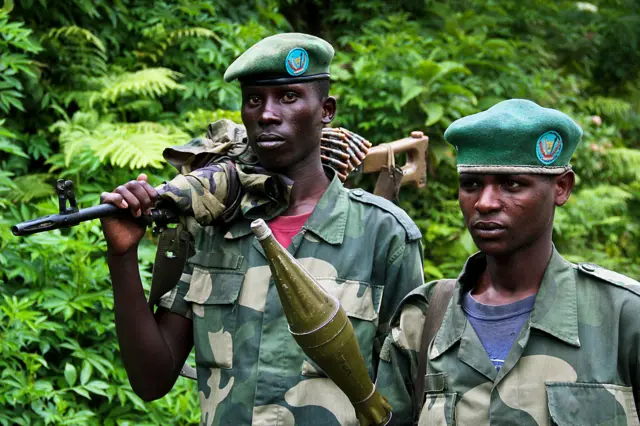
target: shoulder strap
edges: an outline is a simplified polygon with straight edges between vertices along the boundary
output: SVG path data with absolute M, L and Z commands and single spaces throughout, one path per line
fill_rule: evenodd
M 174 288 L 178 282 L 182 273 L 186 260 L 189 255 L 189 250 L 190 238 L 189 233 L 180 226 L 173 228 L 167 228 L 162 231 L 159 240 L 154 263 L 151 287 L 148 301 L 149 307 L 153 307 L 160 297 Z
M 418 367 L 417 374 L 414 385 L 414 413 L 416 420 L 419 416 L 424 400 L 424 392 L 425 376 L 427 372 L 427 366 L 428 356 L 427 351 L 430 343 L 434 338 L 442 323 L 446 310 L 455 288 L 456 279 L 444 279 L 437 282 L 432 296 L 427 309 L 422 335 L 420 350 L 418 358 Z

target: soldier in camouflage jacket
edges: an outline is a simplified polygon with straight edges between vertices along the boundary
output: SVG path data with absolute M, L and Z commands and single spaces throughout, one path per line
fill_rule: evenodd
M 248 217 L 271 215 L 249 196 L 241 205 L 241 214 L 229 223 L 213 226 L 190 223 L 195 249 L 176 288 L 162 297 L 154 317 L 146 305 L 137 267 L 137 243 L 144 233 L 126 219 L 103 219 L 103 227 L 109 249 L 108 257 L 114 290 L 116 325 L 122 356 L 133 389 L 147 401 L 161 397 L 171 389 L 188 354 L 194 345 L 203 425 L 358 425 L 354 410 L 345 394 L 304 355 L 291 336 L 263 251 L 250 230 Z M 346 190 L 334 170 L 322 167 L 319 147 L 322 128 L 334 118 L 336 100 L 328 95 L 329 64 L 334 50 L 324 40 L 301 34 L 280 34 L 263 40 L 239 57 L 227 70 L 225 80 L 240 79 L 243 96 L 242 116 L 248 140 L 265 169 L 275 171 L 292 181 L 288 205 L 277 212 L 286 218 L 310 214 L 287 248 L 329 292 L 339 298 L 354 326 L 356 336 L 373 380 L 380 347 L 388 332 L 391 315 L 403 297 L 424 282 L 420 232 L 405 213 L 389 202 L 358 189 Z M 130 208 L 135 212 L 147 210 L 158 197 L 158 192 L 148 186 L 143 176 L 102 197 L 103 201 Z M 203 217 L 221 210 L 214 201 L 190 200 L 194 216 Z M 200 186 L 218 189 L 218 183 L 205 182 Z M 264 187 L 246 181 L 245 188 Z M 197 191 L 189 191 L 189 197 L 198 197 Z
M 636 403 L 640 384 L 640 282 L 592 264 L 571 264 L 555 250 L 551 240 L 554 209 L 568 201 L 574 181 L 568 162 L 582 134 L 581 129 L 566 115 L 523 100 L 501 102 L 487 111 L 454 122 L 444 136 L 457 149 L 460 178 L 460 203 L 466 224 L 480 252 L 469 259 L 457 280 L 440 328 L 430 343 L 426 354 L 427 370 L 425 377 L 417 377 L 422 334 L 426 313 L 438 282 L 432 282 L 417 289 L 404 299 L 392 322 L 392 331 L 385 342 L 378 371 L 378 389 L 388 397 L 393 407 L 396 424 L 411 424 L 419 417 L 418 425 L 639 425 Z M 524 317 L 520 324 L 510 328 L 506 311 L 529 302 L 533 308 L 513 313 Z M 416 397 L 425 403 L 416 413 L 413 405 L 415 380 L 424 380 L 424 394 Z M 504 315 L 486 326 L 493 311 Z M 497 341 L 507 346 L 501 357 Z M 483 319 L 471 305 L 488 314 Z

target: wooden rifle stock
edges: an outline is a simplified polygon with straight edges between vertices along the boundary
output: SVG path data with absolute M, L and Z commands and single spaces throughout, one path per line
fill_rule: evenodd
M 405 152 L 407 153 L 407 161 L 401 168 L 403 172 L 402 184 L 413 184 L 420 189 L 426 185 L 427 177 L 427 165 L 426 161 L 427 155 L 429 138 L 419 131 L 412 131 L 410 137 L 374 146 L 369 151 L 363 162 L 363 173 L 373 173 L 378 172 L 383 168 L 388 166 L 388 147 L 392 149 L 394 154 Z

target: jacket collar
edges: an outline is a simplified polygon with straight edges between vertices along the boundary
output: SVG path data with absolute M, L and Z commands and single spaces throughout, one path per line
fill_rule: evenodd
M 530 327 L 537 329 L 575 347 L 580 347 L 580 343 L 578 331 L 578 323 L 576 277 L 573 266 L 560 255 L 554 247 L 539 289 L 530 318 Z M 429 356 L 430 359 L 435 359 L 461 339 L 468 322 L 461 305 L 462 296 L 474 286 L 478 277 L 486 267 L 486 256 L 481 253 L 476 253 L 468 259 L 457 281 L 457 288 L 447 308 L 442 325 L 435 337 Z
M 342 244 L 345 232 L 348 213 L 348 194 L 342 183 L 334 170 L 328 167 L 324 167 L 325 174 L 331 179 L 331 181 L 312 213 L 303 226 L 303 229 L 311 232 L 329 244 Z M 225 239 L 237 239 L 243 237 L 252 233 L 250 226 L 251 221 L 243 218 L 233 222 L 224 236 Z
M 530 321 L 531 327 L 547 333 L 566 343 L 576 347 L 580 347 L 578 328 L 577 291 L 575 271 L 572 265 L 559 254 L 554 247 L 552 255 L 542 280 L 541 286 L 536 298 Z

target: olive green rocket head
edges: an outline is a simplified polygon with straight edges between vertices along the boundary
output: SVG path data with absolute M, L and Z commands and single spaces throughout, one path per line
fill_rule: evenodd
M 556 110 L 542 107 L 531 101 L 522 99 L 512 99 L 497 104 L 485 111 L 455 120 L 444 133 L 445 139 L 454 146 L 458 154 L 458 169 L 459 173 L 518 174 L 560 174 L 571 168 L 569 162 L 583 134 L 582 130 L 568 115 Z
M 352 403 L 361 426 L 386 425 L 391 417 L 391 407 L 383 396 L 376 390 L 371 380 L 352 325 L 346 313 L 335 296 L 331 296 L 301 264 L 275 240 L 270 229 L 261 218 L 251 223 L 251 228 L 264 250 L 281 303 L 292 335 L 305 354 L 322 369 L 347 396 Z
M 334 50 L 331 44 L 320 38 L 311 35 L 300 33 L 284 33 L 268 37 L 260 41 L 247 50 L 232 63 L 224 74 L 224 81 L 229 82 L 237 79 L 243 84 L 263 85 L 292 84 L 330 78 L 329 67 L 334 54 Z

